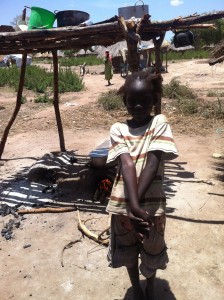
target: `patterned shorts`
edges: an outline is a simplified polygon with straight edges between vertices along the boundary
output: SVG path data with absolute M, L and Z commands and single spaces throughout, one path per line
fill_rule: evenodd
M 165 269 L 167 265 L 168 261 L 168 256 L 166 250 L 166 246 L 164 238 L 165 226 L 166 219 L 165 214 L 163 215 L 154 217 L 154 226 L 150 230 L 149 236 L 141 240 L 138 234 L 134 229 L 128 217 L 120 215 L 112 215 L 111 222 L 111 230 L 110 243 L 109 247 L 108 256 L 109 266 L 116 268 L 123 266 L 130 268 L 134 266 L 140 255 L 140 270 L 143 275 L 147 278 L 151 277 L 155 273 L 157 269 Z

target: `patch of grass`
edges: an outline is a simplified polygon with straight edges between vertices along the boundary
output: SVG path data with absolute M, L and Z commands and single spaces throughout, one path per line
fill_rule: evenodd
M 25 87 L 30 90 L 32 90 L 37 93 L 44 93 L 47 89 L 48 87 L 52 87 L 53 85 L 53 74 L 52 72 L 48 72 L 47 69 L 41 68 L 37 66 L 27 66 L 25 77 Z
M 215 97 L 217 95 L 215 91 L 211 90 L 209 92 L 208 90 L 207 97 Z
M 195 99 L 191 99 L 179 98 L 174 100 L 173 99 L 173 103 L 182 114 L 187 115 L 196 114 L 198 111 L 199 105 L 197 100 Z
M 218 97 L 217 101 L 213 102 L 208 102 L 204 104 L 201 108 L 201 115 L 206 118 L 224 119 L 224 100 L 219 98 Z
M 99 65 L 103 63 L 103 60 L 96 57 L 96 55 L 85 55 L 87 56 L 78 57 L 74 57 L 60 58 L 59 60 L 59 64 L 62 66 L 78 66 L 84 64 L 85 62 L 87 66 Z
M 83 80 L 84 79 L 80 77 L 74 72 L 69 68 L 64 69 L 60 68 L 59 71 L 59 93 L 70 92 L 77 92 L 83 89 L 84 85 Z
M 44 95 L 38 95 L 34 100 L 35 103 L 53 103 L 53 98 L 51 97 L 50 96 L 48 93 L 44 93 Z
M 119 110 L 124 109 L 124 107 L 123 100 L 121 96 L 117 94 L 117 92 L 116 88 L 105 93 L 103 93 L 99 96 L 98 101 L 98 102 L 104 109 L 108 111 L 113 110 Z
M 176 107 L 180 113 L 181 112 L 183 114 L 188 115 L 197 113 L 199 104 L 198 106 L 197 95 L 186 85 L 182 85 L 181 86 L 180 81 L 177 77 L 173 77 L 175 78 L 172 78 L 169 84 L 165 84 L 163 87 L 163 96 L 172 100 L 172 105 Z
M 14 64 L 12 67 L 8 68 L 0 68 L 0 85 L 1 87 L 8 86 L 13 87 L 16 91 L 18 88 L 19 80 L 20 72 L 19 74 L 19 70 Z
M 27 103 L 27 99 L 26 96 L 22 96 L 21 101 L 22 105 L 23 104 Z
M 207 97 L 224 97 L 224 92 L 215 91 L 213 90 L 209 90 L 207 94 Z
M 25 78 L 24 87 L 37 93 L 46 93 L 49 88 L 52 90 L 54 85 L 53 78 L 53 72 L 43 68 L 34 65 L 32 66 L 27 66 L 26 71 Z M 64 69 L 60 68 L 59 71 L 59 86 L 58 88 L 60 93 L 69 92 L 76 92 L 82 90 L 84 86 L 83 79 L 79 77 L 76 73 L 69 68 Z M 8 86 L 13 87 L 17 92 L 18 88 L 20 75 L 20 70 L 16 66 L 12 66 L 14 67 L 8 68 L 0 69 L 0 87 Z
M 220 119 L 224 119 L 224 100 L 219 96 L 224 94 L 221 92 L 217 92 L 212 90 L 208 92 L 207 96 L 214 97 L 218 97 L 217 101 L 200 101 L 194 91 L 187 86 L 181 85 L 177 77 L 176 77 L 171 80 L 169 84 L 164 85 L 163 90 L 163 96 L 167 98 L 171 99 L 171 103 L 172 108 L 175 108 L 177 113 L 181 113 L 183 115 L 190 115 L 195 114 L 202 117 L 207 118 Z
M 199 50 L 192 50 L 177 52 L 173 51 L 169 51 L 167 56 L 168 60 L 174 60 L 197 59 L 208 59 L 210 56 L 210 51 L 205 50 L 201 49 L 197 49 Z
M 179 77 L 176 77 L 172 78 L 169 84 L 165 84 L 163 87 L 163 96 L 170 99 L 177 99 L 182 98 L 189 99 L 193 99 L 197 98 L 197 95 L 186 85 L 181 85 L 180 80 L 177 78 Z

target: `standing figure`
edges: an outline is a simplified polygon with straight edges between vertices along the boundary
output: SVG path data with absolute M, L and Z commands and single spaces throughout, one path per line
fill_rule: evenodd
M 108 85 L 111 85 L 110 79 L 111 80 L 113 76 L 113 73 L 112 58 L 110 55 L 108 50 L 107 52 L 106 50 L 105 55 L 104 63 L 105 65 L 105 78 L 108 82 Z
M 168 262 L 167 248 L 164 237 L 166 218 L 165 214 L 166 206 L 166 200 L 163 185 L 164 160 L 177 158 L 178 154 L 171 130 L 170 126 L 165 116 L 161 114 L 157 115 L 152 115 L 153 107 L 161 96 L 162 90 L 162 79 L 161 75 L 154 75 L 141 71 L 128 76 L 123 86 L 119 89 L 118 93 L 122 95 L 125 106 L 131 118 L 124 122 L 118 122 L 112 125 L 110 132 L 111 145 L 109 150 L 107 162 L 117 161 L 117 172 L 108 204 L 106 209 L 111 215 L 111 227 L 110 244 L 108 254 L 109 265 L 114 268 L 126 266 L 133 289 L 133 299 L 138 300 L 144 299 L 144 294 L 140 286 L 139 269 L 140 268 L 141 273 L 146 279 L 145 299 L 154 299 L 154 281 L 157 269 L 165 269 Z M 140 266 L 137 262 L 140 254 Z
M 81 65 L 80 66 L 80 75 L 83 76 L 86 74 L 86 63 L 85 62 Z

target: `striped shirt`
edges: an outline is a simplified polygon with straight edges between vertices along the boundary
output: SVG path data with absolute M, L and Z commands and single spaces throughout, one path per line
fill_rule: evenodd
M 162 151 L 163 153 L 161 161 L 159 165 L 158 171 L 156 176 L 146 193 L 144 199 L 140 199 L 140 206 L 152 215 L 162 215 L 165 211 L 166 201 L 163 186 L 164 160 L 170 160 L 176 158 L 178 154 L 170 127 L 165 116 L 160 114 L 153 117 L 149 123 L 143 126 L 136 128 L 132 128 L 128 126 L 127 122 L 122 123 L 118 122 L 111 126 L 110 135 L 111 145 L 108 154 L 107 163 L 114 162 L 122 153 L 129 153 L 136 167 L 137 182 L 140 176 L 140 175 L 146 164 L 147 158 L 147 153 L 150 151 Z M 107 212 L 115 214 L 122 214 L 127 215 L 127 211 L 129 210 L 128 199 L 128 194 L 123 179 L 121 171 L 121 166 L 118 159 L 118 165 L 117 172 L 109 201 L 107 207 Z

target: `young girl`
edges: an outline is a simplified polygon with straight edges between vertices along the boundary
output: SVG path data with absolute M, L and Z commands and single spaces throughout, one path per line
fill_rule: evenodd
M 112 58 L 110 55 L 108 50 L 107 52 L 106 50 L 105 55 L 104 63 L 105 65 L 105 78 L 108 82 L 108 85 L 111 85 L 110 79 L 111 80 L 113 76 L 113 73 Z
M 118 268 L 116 267 L 126 266 L 133 289 L 133 299 L 140 300 L 144 298 L 140 285 L 138 266 L 138 258 L 140 254 L 140 270 L 142 274 L 147 280 L 146 291 L 145 291 L 147 299 L 154 299 L 153 284 L 157 269 L 165 269 L 168 262 L 168 257 L 166 251 L 166 245 L 164 240 L 166 200 L 163 188 L 163 183 L 164 159 L 173 159 L 177 157 L 177 150 L 173 138 L 170 127 L 164 115 L 160 114 L 155 116 L 151 115 L 153 107 L 156 103 L 162 92 L 162 79 L 160 75 L 152 75 L 146 72 L 137 72 L 128 76 L 125 83 L 118 92 L 123 96 L 123 100 L 131 119 L 123 123 L 118 122 L 113 125 L 110 132 L 111 146 L 109 150 L 107 162 L 118 161 L 118 168 L 109 202 L 108 201 L 107 211 L 112 214 L 111 221 L 111 231 L 110 244 L 108 258 L 111 267 Z

